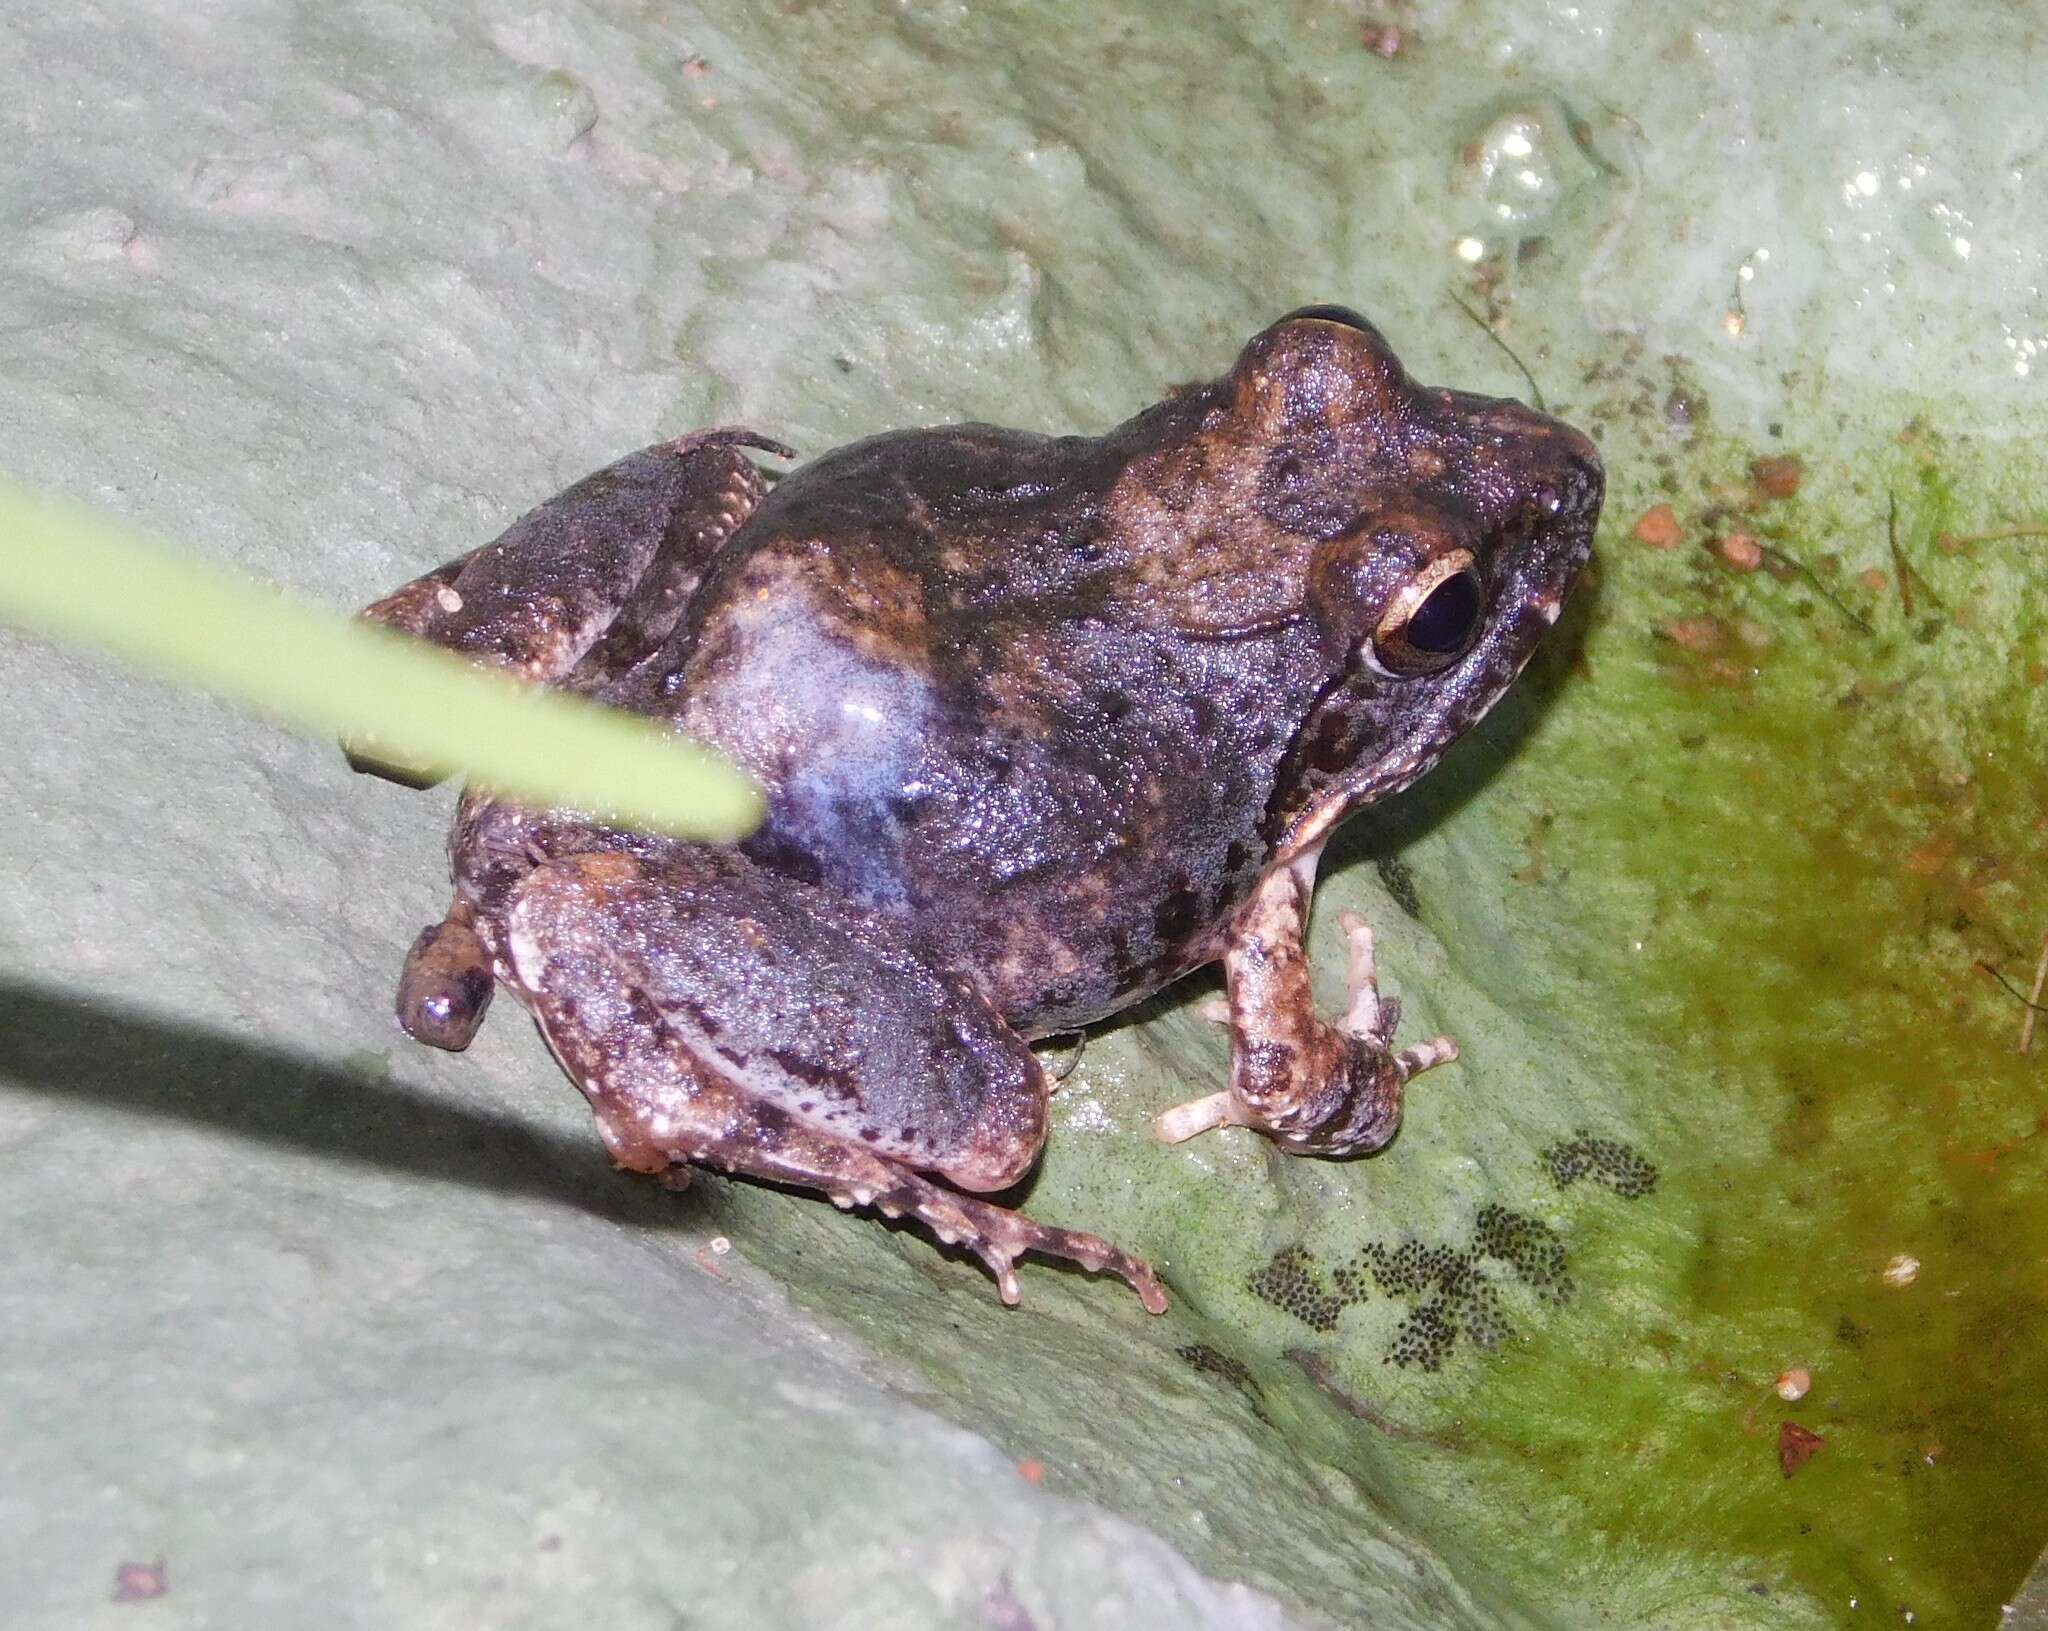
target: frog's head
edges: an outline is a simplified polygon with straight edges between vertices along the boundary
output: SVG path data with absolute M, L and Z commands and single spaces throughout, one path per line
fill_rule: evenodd
M 1592 442 L 1574 428 L 1519 403 L 1416 385 L 1371 324 L 1343 308 L 1318 305 L 1281 319 L 1249 343 L 1228 382 L 1237 434 L 1260 450 L 1257 504 L 1266 523 L 1307 544 L 1304 609 L 1315 625 L 1331 675 L 1283 767 L 1271 820 L 1274 839 L 1288 853 L 1320 837 L 1346 810 L 1403 788 L 1429 768 L 1504 692 L 1558 616 L 1588 553 L 1604 490 L 1601 463 Z

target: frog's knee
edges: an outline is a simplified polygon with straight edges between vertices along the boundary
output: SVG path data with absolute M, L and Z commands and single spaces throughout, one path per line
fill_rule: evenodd
M 948 1182 L 967 1192 L 984 1194 L 1002 1191 L 1022 1181 L 1032 1169 L 1043 1146 L 1042 1131 L 1037 1138 L 1012 1137 L 1003 1145 L 986 1149 L 974 1149 L 963 1155 L 950 1158 L 937 1169 Z
M 979 1112 L 960 1143 L 936 1169 L 954 1186 L 973 1193 L 999 1192 L 1020 1183 L 1035 1166 L 1046 1141 L 1049 1092 L 1036 1060 L 1020 1042 L 1012 1049 L 988 1055 Z
M 495 987 L 489 957 L 467 916 L 458 912 L 422 931 L 407 954 L 397 993 L 396 1010 L 400 1026 L 417 1041 L 450 1051 L 461 1051 L 471 1043 L 485 1016 Z

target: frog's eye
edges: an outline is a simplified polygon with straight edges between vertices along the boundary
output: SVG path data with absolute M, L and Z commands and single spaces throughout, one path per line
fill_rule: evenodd
M 1479 629 L 1485 599 L 1470 551 L 1453 550 L 1430 562 L 1397 591 L 1370 637 L 1369 654 L 1378 667 L 1394 675 L 1406 677 L 1433 674 L 1451 665 L 1469 649 Z

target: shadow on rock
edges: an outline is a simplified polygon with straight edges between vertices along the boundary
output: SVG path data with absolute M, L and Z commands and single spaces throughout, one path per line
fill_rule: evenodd
M 569 1205 L 626 1224 L 675 1227 L 701 1225 L 695 1200 L 611 1172 L 593 1132 L 586 1140 L 548 1133 L 492 1109 L 451 1103 L 423 1090 L 376 1078 L 267 1044 L 115 1007 L 82 995 L 0 979 L 0 1079 L 27 1092 L 98 1105 L 132 1115 L 178 1121 L 344 1163 Z

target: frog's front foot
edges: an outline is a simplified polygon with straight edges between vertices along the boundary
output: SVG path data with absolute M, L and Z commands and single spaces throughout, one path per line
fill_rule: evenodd
M 1365 1153 L 1384 1147 L 1397 1129 L 1404 1087 L 1413 1076 L 1459 1056 L 1454 1042 L 1442 1036 L 1397 1052 L 1391 1044 L 1401 1005 L 1379 997 L 1371 929 L 1356 913 L 1341 918 L 1350 948 L 1347 1010 L 1333 1026 L 1315 1015 L 1301 933 L 1313 877 L 1313 855 L 1269 877 L 1233 929 L 1226 958 L 1230 997 L 1203 1004 L 1203 1016 L 1231 1026 L 1233 1071 L 1228 1089 L 1173 1107 L 1155 1119 L 1155 1133 L 1165 1142 L 1178 1142 L 1219 1126 L 1247 1126 L 1263 1131 L 1291 1151 L 1333 1155 Z

